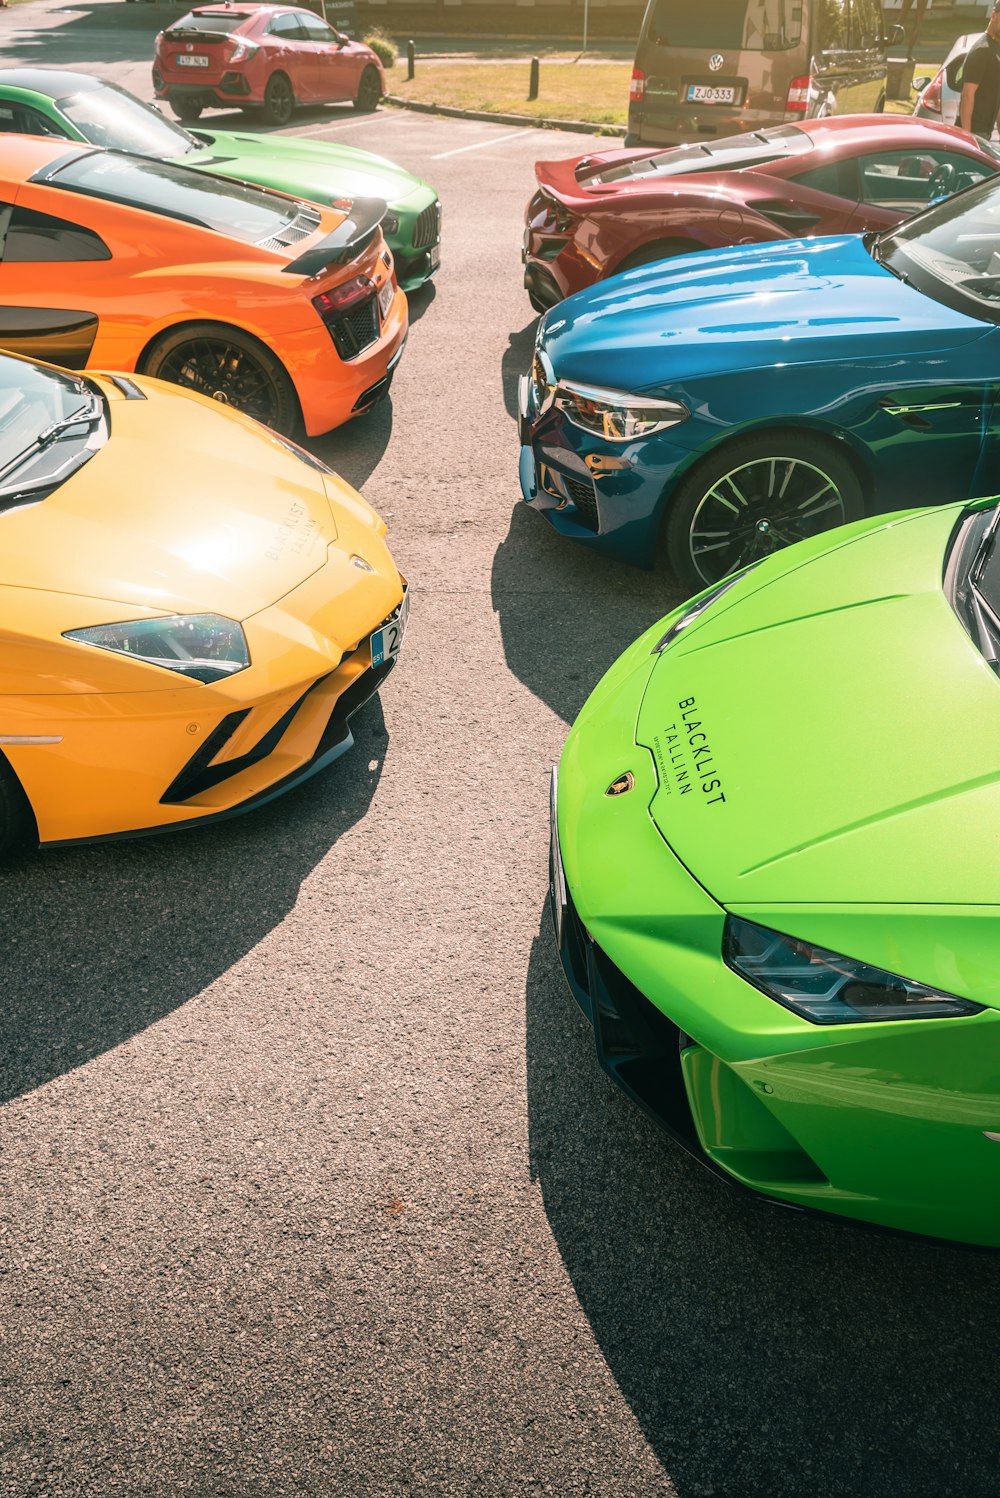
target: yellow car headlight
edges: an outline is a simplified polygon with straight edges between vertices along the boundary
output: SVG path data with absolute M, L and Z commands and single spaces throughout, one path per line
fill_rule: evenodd
M 138 661 L 166 669 L 203 683 L 211 683 L 246 669 L 251 663 L 244 631 L 238 622 L 216 614 L 178 615 L 113 623 L 64 632 L 64 638 L 131 657 Z

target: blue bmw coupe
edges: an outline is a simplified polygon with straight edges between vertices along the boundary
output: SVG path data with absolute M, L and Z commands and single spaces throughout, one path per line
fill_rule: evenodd
M 626 560 L 652 566 L 660 540 L 681 583 L 699 590 L 763 554 L 866 514 L 987 494 L 1000 488 L 1000 185 L 995 180 L 973 187 L 882 234 L 820 238 L 699 253 L 629 271 L 565 300 L 542 318 L 531 368 L 520 388 L 521 484 L 524 498 L 561 532 Z

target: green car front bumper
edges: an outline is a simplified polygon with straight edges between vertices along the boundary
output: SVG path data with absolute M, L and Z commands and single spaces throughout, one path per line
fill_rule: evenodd
M 994 1008 L 969 1018 L 817 1026 L 790 1012 L 733 972 L 721 958 L 726 913 L 671 851 L 649 812 L 659 785 L 653 755 L 635 741 L 634 724 L 655 660 L 649 653 L 660 624 L 612 669 L 572 730 L 552 785 L 550 893 L 561 959 L 570 988 L 594 1029 L 598 1061 L 619 1087 L 691 1152 L 717 1172 L 780 1205 L 831 1213 L 898 1230 L 990 1247 L 1000 1246 L 1000 1211 L 996 1183 L 1000 1163 L 1000 1102 L 996 1058 L 1000 1053 L 1000 1014 Z M 608 795 L 608 788 L 628 771 L 634 784 L 625 794 Z

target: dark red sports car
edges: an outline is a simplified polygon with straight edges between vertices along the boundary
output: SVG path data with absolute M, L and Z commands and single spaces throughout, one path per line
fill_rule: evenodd
M 524 238 L 525 284 L 533 306 L 540 312 L 598 280 L 656 259 L 712 248 L 889 227 L 935 201 L 1000 171 L 1000 155 L 986 142 L 948 125 L 906 117 L 858 115 L 808 121 L 665 150 L 621 149 L 535 165 L 539 188 L 528 205 Z
M 296 104 L 350 101 L 361 111 L 375 110 L 384 91 L 384 75 L 378 58 L 367 45 L 347 39 L 319 16 L 290 6 L 248 3 L 201 5 L 173 22 L 156 37 L 153 77 L 156 98 L 167 100 L 181 120 L 196 121 L 204 107 L 228 107 L 255 110 L 271 125 L 287 125 Z

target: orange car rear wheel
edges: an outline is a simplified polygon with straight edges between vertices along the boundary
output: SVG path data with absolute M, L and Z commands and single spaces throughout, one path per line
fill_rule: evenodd
M 194 323 L 170 330 L 155 340 L 142 355 L 140 371 L 182 386 L 231 406 L 286 435 L 294 435 L 302 420 L 294 386 L 283 365 L 265 346 L 245 332 L 222 324 Z
M 0 854 L 5 854 L 20 846 L 38 842 L 37 829 L 32 809 L 17 777 L 5 758 L 0 754 Z

